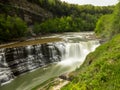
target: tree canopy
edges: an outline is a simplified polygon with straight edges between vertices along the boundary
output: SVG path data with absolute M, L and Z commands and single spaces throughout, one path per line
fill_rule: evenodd
M 19 17 L 15 17 L 7 16 L 0 14 L 0 41 L 8 41 L 13 39 L 18 38 L 25 36 L 25 34 L 27 30 L 27 26 L 25 22 L 21 19 Z
M 109 39 L 113 37 L 115 35 L 120 33 L 120 19 L 119 21 L 120 15 L 120 1 L 116 6 L 113 13 L 109 15 L 105 15 L 100 18 L 97 23 L 95 30 L 96 34 L 100 37 Z
M 26 27 L 29 26 L 33 26 L 33 32 L 37 34 L 35 35 L 39 35 L 40 33 L 44 34 L 53 33 L 65 32 L 92 31 L 96 28 L 100 29 L 99 28 L 99 24 L 97 24 L 97 27 L 96 27 L 96 23 L 98 20 L 102 15 L 111 14 L 113 11 L 114 6 L 102 6 L 104 7 L 99 6 L 85 5 L 69 4 L 65 2 L 61 2 L 60 0 L 31 0 L 19 1 L 17 2 L 13 0 L 11 1 L 7 0 L 6 2 L 4 1 L 0 1 L 1 10 L 0 13 L 1 13 L 0 18 L 0 27 L 1 25 L 0 32 L 0 41 L 7 41 L 12 40 L 15 38 L 19 38 L 24 36 L 27 30 Z M 31 35 L 31 37 L 33 33 L 29 33 L 26 35 Z M 116 14 L 118 13 L 114 13 L 114 16 L 118 17 L 117 16 Z M 119 12 L 117 8 L 115 12 Z M 37 15 L 37 17 L 33 17 L 35 16 L 33 14 Z M 48 16 L 52 16 L 48 18 L 45 17 Z M 113 21 L 117 23 L 117 19 L 116 20 Z M 24 5 L 27 3 L 29 3 L 28 5 Z M 45 12 L 49 12 L 50 13 L 46 13 L 45 15 Z M 96 33 L 97 32 L 99 31 L 96 29 Z M 106 19 L 106 22 L 109 22 L 109 20 L 107 21 Z M 102 19 L 101 21 L 98 22 L 102 22 Z M 21 2 L 21 4 L 18 3 Z M 44 12 L 44 15 L 43 13 L 41 12 Z M 28 20 L 29 23 L 27 23 Z M 27 31 L 30 32 L 32 31 Z M 117 32 L 112 32 L 115 33 Z M 29 15 L 30 13 L 30 17 Z M 14 13 L 11 13 L 12 12 Z M 22 13 L 24 14 L 21 14 Z M 40 17 L 41 16 L 43 17 Z M 20 19 L 21 18 L 23 19 Z M 25 22 L 26 21 L 26 24 Z M 116 27 L 117 29 L 117 26 Z

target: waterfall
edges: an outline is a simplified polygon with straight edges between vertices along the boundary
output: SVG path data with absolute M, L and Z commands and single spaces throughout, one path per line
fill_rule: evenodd
M 13 73 L 12 73 L 10 68 L 9 68 L 7 63 L 5 59 L 5 54 L 4 49 L 0 49 L 0 86 L 3 82 L 5 84 L 11 81 L 11 79 L 12 81 L 14 77 Z
M 81 37 L 80 35 L 78 38 L 66 39 L 66 41 L 60 42 L 48 43 L 44 44 L 32 45 L 25 46 L 13 48 L 0 49 L 0 85 L 3 85 L 10 82 L 11 81 L 16 77 L 19 75 L 24 74 L 22 73 L 28 72 L 35 69 L 46 65 L 50 63 L 56 62 L 60 62 L 57 64 L 65 66 L 70 65 L 74 67 L 77 67 L 81 65 L 79 64 L 82 64 L 86 57 L 89 53 L 95 50 L 95 48 L 99 46 L 99 41 L 97 40 L 83 40 L 79 39 L 77 39 Z M 77 65 L 77 66 L 74 65 L 78 64 Z
M 65 65 L 72 65 L 73 63 L 77 63 L 79 64 L 75 66 L 77 67 L 81 66 L 79 65 L 83 63 L 85 59 L 88 54 L 96 49 L 97 46 L 98 48 L 99 44 L 100 46 L 99 41 L 92 40 L 94 41 L 87 41 L 85 42 L 83 41 L 75 43 L 66 43 L 65 46 L 65 54 L 62 59 L 62 61 L 58 64 Z
M 65 49 L 64 48 L 64 44 L 60 42 L 56 43 L 51 43 L 35 45 L 31 45 L 23 47 L 12 48 L 0 49 L 0 85 L 6 84 L 6 82 L 8 82 L 12 80 L 13 80 L 14 77 L 26 72 L 30 71 L 43 66 L 48 64 L 51 63 L 60 61 Z
M 96 41 L 88 41 L 86 42 L 72 43 L 67 43 L 66 47 L 66 51 L 65 58 L 75 58 L 79 59 L 82 58 L 82 60 L 85 59 L 86 55 L 90 52 L 94 51 L 95 49 L 99 44 L 98 43 L 100 42 Z

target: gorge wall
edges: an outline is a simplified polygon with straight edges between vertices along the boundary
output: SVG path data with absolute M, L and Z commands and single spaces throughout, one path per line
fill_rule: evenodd
M 0 6 L 1 8 L 0 13 L 1 13 L 12 16 L 18 16 L 20 17 L 29 24 L 33 24 L 35 20 L 35 22 L 41 22 L 45 20 L 53 17 L 52 13 L 48 11 L 46 11 L 46 10 L 42 8 L 38 5 L 34 3 L 31 3 L 26 0 L 16 0 L 18 1 L 14 0 L 0 0 Z

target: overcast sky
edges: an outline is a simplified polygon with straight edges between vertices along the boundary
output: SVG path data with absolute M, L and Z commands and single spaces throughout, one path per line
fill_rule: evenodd
M 83 5 L 84 4 L 91 4 L 97 6 L 102 6 L 113 5 L 119 2 L 117 1 L 119 0 L 62 0 L 60 1 L 65 1 L 71 3 Z

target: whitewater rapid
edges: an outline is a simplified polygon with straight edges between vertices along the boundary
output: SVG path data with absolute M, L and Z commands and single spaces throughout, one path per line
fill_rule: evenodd
M 93 32 L 89 32 L 85 33 L 72 33 L 56 34 L 51 36 L 43 37 L 41 38 L 52 38 L 56 37 L 64 39 L 63 40 L 63 41 L 51 43 L 42 44 L 32 45 L 21 47 L 4 49 L 0 49 L 0 83 L 4 86 L 0 86 L 0 90 L 29 90 L 34 87 L 42 83 L 51 78 L 59 76 L 65 73 L 68 73 L 74 70 L 80 66 L 84 61 L 87 55 L 91 52 L 92 52 L 100 45 L 99 40 L 96 39 Z

